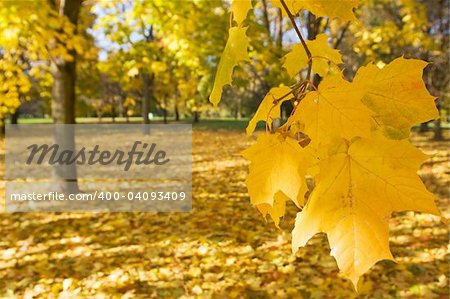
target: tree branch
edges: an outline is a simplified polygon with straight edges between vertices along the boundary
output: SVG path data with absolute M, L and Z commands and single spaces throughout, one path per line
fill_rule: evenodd
M 284 0 L 280 0 L 280 1 L 290 20 L 292 24 L 294 29 L 296 32 L 307 55 L 308 59 L 308 65 L 307 80 L 309 80 L 311 75 L 312 65 L 312 56 L 310 51 L 306 44 L 306 43 L 295 21 L 294 17 L 288 8 Z
M 342 41 L 345 35 L 345 34 L 349 27 L 350 23 L 351 22 L 347 22 L 347 23 L 342 30 L 340 35 L 336 41 L 335 45 L 334 46 L 334 47 L 336 50 Z
M 272 42 L 270 27 L 270 23 L 268 13 L 267 4 L 267 0 L 262 0 L 263 12 L 263 19 L 264 25 L 268 34 L 270 42 Z

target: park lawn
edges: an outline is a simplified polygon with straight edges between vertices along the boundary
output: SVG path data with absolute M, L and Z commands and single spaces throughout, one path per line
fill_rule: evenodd
M 130 297 L 244 298 L 388 298 L 448 298 L 448 229 L 437 217 L 409 212 L 397 214 L 391 221 L 391 249 L 399 264 L 383 260 L 361 278 L 359 295 L 355 293 L 350 282 L 340 277 L 335 261 L 329 255 L 329 247 L 324 235 L 317 236 L 295 255 L 291 255 L 290 234 L 297 209 L 292 205 L 278 230 L 270 220 L 265 221 L 250 204 L 244 181 L 247 173 L 247 163 L 238 154 L 253 142 L 255 138 L 247 138 L 239 127 L 246 122 L 224 122 L 194 125 L 193 146 L 193 211 L 189 213 L 32 213 L 2 214 L 0 249 L 0 297 L 55 297 L 62 295 L 71 298 L 78 296 L 116 298 L 124 295 Z M 423 165 L 420 174 L 430 190 L 439 196 L 438 205 L 446 216 L 450 217 L 448 206 L 449 197 L 447 183 L 449 179 L 448 154 L 448 142 L 429 142 L 430 134 L 421 135 L 413 134 L 413 142 L 433 157 Z M 5 171 L 2 163 L 0 170 Z
M 227 130 L 225 131 L 235 130 L 244 131 L 248 124 L 250 118 L 235 119 L 237 118 L 206 119 L 202 119 L 197 123 L 193 123 L 192 118 L 185 118 L 175 122 L 172 118 L 168 118 L 168 123 L 179 124 L 177 123 L 191 124 L 195 130 L 201 131 Z M 111 117 L 103 117 L 100 122 L 99 119 L 94 117 L 77 117 L 76 122 L 80 124 L 111 124 L 113 122 Z M 52 118 L 19 118 L 19 124 L 52 124 Z M 113 123 L 122 124 L 139 124 L 143 121 L 141 117 L 129 117 L 128 119 L 121 117 L 116 117 Z M 150 121 L 154 124 L 163 124 L 163 117 L 157 116 Z M 450 130 L 450 123 L 446 122 L 442 122 L 441 125 L 442 129 L 446 130 Z M 263 122 L 258 122 L 256 129 L 259 130 L 264 130 L 265 126 Z M 428 123 L 428 130 L 433 130 L 433 122 Z M 417 131 L 420 126 L 414 126 L 413 130 Z

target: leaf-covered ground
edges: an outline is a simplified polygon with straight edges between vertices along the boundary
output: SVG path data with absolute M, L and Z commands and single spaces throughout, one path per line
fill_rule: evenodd
M 399 214 L 391 220 L 391 250 L 399 263 L 381 261 L 360 280 L 360 294 L 355 293 L 350 282 L 339 277 L 336 263 L 329 255 L 329 247 L 324 236 L 317 236 L 294 256 L 290 247 L 290 231 L 293 226 L 296 208 L 292 205 L 279 230 L 269 221 L 265 221 L 249 203 L 244 182 L 247 171 L 246 162 L 237 154 L 252 142 L 241 131 L 199 130 L 194 133 L 193 198 L 193 213 L 158 214 L 154 213 L 45 213 L 1 214 L 0 234 L 0 297 L 47 298 L 71 298 L 80 297 L 117 298 L 154 297 L 179 298 L 407 298 L 448 298 L 449 248 L 448 227 L 432 216 L 410 212 Z M 428 135 L 414 134 L 414 143 L 433 156 L 423 167 L 420 173 L 428 188 L 439 196 L 438 205 L 446 216 L 450 217 L 448 185 L 450 175 L 448 142 L 431 142 Z

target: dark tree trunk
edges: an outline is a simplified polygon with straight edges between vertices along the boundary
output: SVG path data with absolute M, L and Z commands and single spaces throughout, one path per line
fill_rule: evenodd
M 17 109 L 14 113 L 10 115 L 10 123 L 13 124 L 18 124 L 19 114 L 20 116 L 19 109 Z
M 167 123 L 167 109 L 163 109 L 163 121 L 166 125 Z
M 267 0 L 262 0 L 263 14 L 263 23 L 267 32 L 268 36 L 269 39 L 271 43 L 272 43 L 270 27 L 269 13 L 268 10 Z
M 52 88 L 52 115 L 54 124 L 75 124 L 75 92 L 76 70 L 76 55 L 75 51 L 68 52 L 74 57 L 73 61 L 67 61 L 62 58 L 57 58 L 52 61 L 51 66 L 51 72 L 54 82 Z M 70 193 L 78 192 L 76 164 L 60 167 L 55 167 L 53 171 L 53 176 L 55 180 L 55 191 Z M 58 12 L 60 16 L 66 16 L 75 27 L 78 22 L 78 18 L 82 0 L 72 0 L 68 1 L 53 2 L 54 8 Z M 61 150 L 75 150 L 75 132 L 74 128 L 68 128 L 64 126 L 56 126 L 54 133 L 54 142 L 59 145 Z
M 115 107 L 115 103 L 113 103 L 111 109 L 112 124 L 113 123 L 115 123 L 116 112 Z
M 439 112 L 439 118 L 434 121 L 434 140 L 440 141 L 444 139 L 443 137 L 441 123 L 441 115 L 440 111 L 441 105 L 441 101 L 450 82 L 449 81 L 448 72 L 449 58 L 448 54 L 447 54 L 443 64 L 443 69 L 439 73 L 439 80 L 434 80 L 434 82 L 438 82 L 439 98 L 436 104 L 436 106 Z M 444 53 L 448 53 L 449 47 L 449 35 L 448 31 L 449 27 L 449 21 L 448 14 L 450 6 L 449 2 L 445 0 L 441 0 L 439 3 L 439 12 L 438 16 L 439 22 L 439 31 L 442 39 L 441 44 L 441 51 Z
M 320 26 L 322 18 L 316 18 L 312 13 L 308 13 L 307 22 L 307 29 L 308 39 L 311 40 L 315 39 L 318 34 L 319 34 L 321 29 Z M 317 74 L 314 74 L 312 82 L 316 87 L 319 85 L 322 78 Z
M 434 134 L 433 139 L 437 141 L 442 141 L 443 139 L 442 129 L 441 124 L 441 118 L 439 117 L 438 119 L 434 120 L 434 129 L 433 127 Z M 440 112 L 440 102 L 438 101 L 436 105 L 439 112 Z
M 193 114 L 194 118 L 194 123 L 198 123 L 200 118 L 200 113 L 198 111 L 194 111 L 194 116 Z
M 243 98 L 239 97 L 236 104 L 236 110 L 235 119 L 239 120 L 242 119 L 242 99 Z
M 4 117 L 3 119 L 2 117 L 0 120 L 0 136 L 4 137 L 6 132 L 5 121 Z
M 143 87 L 142 112 L 143 124 L 144 124 L 143 129 L 143 133 L 144 135 L 148 135 L 150 133 L 149 128 L 150 121 L 149 117 L 150 107 L 150 103 L 152 98 L 153 86 L 153 75 L 147 74 L 149 73 L 144 73 L 143 75 L 142 73 Z
M 282 55 L 282 50 L 283 32 L 283 19 L 281 9 L 278 9 L 276 19 L 276 37 L 275 35 L 276 46 L 280 56 Z
M 122 93 L 121 92 L 119 103 L 119 117 L 123 118 L 124 116 L 124 106 L 125 98 L 126 98 L 124 94 Z
M 312 13 L 308 13 L 307 28 L 308 39 L 310 40 L 315 39 L 318 34 L 320 33 L 321 29 L 320 27 L 322 19 L 320 16 L 320 18 L 316 18 Z
M 180 120 L 180 116 L 177 103 L 175 103 L 174 111 L 175 117 L 175 121 L 179 121 Z
M 424 122 L 426 123 L 421 123 L 419 128 L 419 132 L 421 133 L 424 133 L 428 131 L 428 122 Z
M 442 129 L 441 124 L 441 120 L 440 118 L 434 121 L 434 135 L 433 139 L 437 141 L 442 141 L 443 139 Z

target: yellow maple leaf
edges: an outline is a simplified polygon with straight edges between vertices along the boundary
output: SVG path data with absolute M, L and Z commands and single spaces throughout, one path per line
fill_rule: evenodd
M 362 100 L 364 104 L 374 112 L 374 119 L 381 126 L 388 137 L 395 139 L 402 139 L 408 137 L 412 125 L 428 121 L 439 117 L 439 113 L 434 103 L 435 97 L 430 95 L 422 79 L 423 70 L 427 64 L 424 60 L 406 59 L 402 57 L 396 59 L 381 69 L 372 64 L 359 69 L 353 82 L 356 84 L 356 88 L 367 91 Z
M 210 102 L 217 106 L 220 101 L 222 94 L 222 90 L 224 86 L 232 83 L 232 75 L 234 67 L 238 64 L 239 61 L 249 61 L 247 50 L 249 43 L 248 37 L 246 35 L 247 27 L 233 27 L 229 29 L 229 37 L 219 63 L 212 91 L 210 97 Z
M 279 191 L 278 191 L 274 196 L 272 205 L 264 203 L 256 205 L 257 208 L 265 217 L 268 213 L 274 222 L 275 226 L 279 228 L 280 219 L 284 216 L 286 209 L 286 202 L 290 200 L 283 192 Z M 305 195 L 303 194 L 305 193 L 301 194 L 299 195 Z
M 330 19 L 337 18 L 341 19 L 343 21 L 352 21 L 356 20 L 355 15 L 354 17 L 353 9 L 357 7 L 359 3 L 359 0 L 336 0 L 332 1 L 328 0 L 285 0 L 286 5 L 292 14 L 295 15 L 302 10 L 307 10 L 314 14 L 317 17 L 329 17 Z M 280 0 L 272 0 L 273 5 L 282 9 L 284 15 L 286 15 L 283 8 L 282 4 Z
M 325 34 L 318 34 L 315 40 L 309 40 L 305 42 L 312 56 L 312 71 L 324 77 L 332 70 L 339 70 L 337 65 L 342 63 L 341 56 L 338 50 L 331 48 L 328 43 L 329 36 Z M 298 44 L 293 46 L 290 52 L 284 56 L 284 61 L 283 66 L 291 77 L 293 77 L 302 69 L 308 66 L 309 59 L 302 44 Z
M 297 121 L 304 125 L 304 130 L 314 143 L 325 143 L 338 137 L 350 139 L 356 136 L 369 136 L 371 127 L 371 113 L 369 109 L 362 104 L 361 99 L 363 95 L 363 90 L 354 89 L 353 84 L 345 80 L 339 75 L 325 77 L 319 86 L 318 91 L 309 92 L 299 104 L 294 113 L 289 119 L 287 124 L 293 124 Z
M 313 235 L 319 232 L 326 233 L 330 242 L 331 254 L 336 260 L 341 272 L 352 281 L 356 288 L 359 277 L 378 261 L 384 259 L 393 259 L 389 249 L 388 221 L 392 212 L 411 210 L 439 215 L 439 211 L 434 202 L 435 196 L 428 191 L 417 174 L 417 168 L 428 157 L 415 148 L 406 140 L 400 141 L 388 139 L 381 134 L 376 133 L 369 138 L 358 138 L 347 147 L 348 142 L 343 142 L 332 155 L 324 158 L 320 164 L 321 172 L 316 178 L 316 186 L 304 209 L 298 214 L 293 232 L 292 247 L 294 252 L 300 247 L 304 246 Z
M 252 1 L 250 0 L 234 0 L 231 5 L 230 10 L 233 14 L 233 18 L 237 23 L 239 26 L 246 18 L 249 10 L 252 9 Z
M 270 134 L 266 133 L 258 136 L 257 143 L 242 152 L 243 157 L 250 161 L 249 172 L 246 182 L 252 204 L 257 206 L 260 211 L 264 214 L 269 213 L 278 226 L 279 219 L 284 213 L 284 206 L 286 197 L 293 201 L 298 206 L 303 205 L 304 195 L 307 190 L 305 178 L 305 174 L 309 164 L 306 151 L 293 139 L 282 135 L 279 133 Z M 282 195 L 278 194 L 281 191 Z
M 250 121 L 246 129 L 247 134 L 251 135 L 254 131 L 259 120 L 260 121 L 266 121 L 268 126 L 271 127 L 272 121 L 276 118 L 280 118 L 280 110 L 281 104 L 285 101 L 290 99 L 290 97 L 286 95 L 292 90 L 286 86 L 282 86 L 273 88 L 269 91 L 260 104 L 257 111 L 253 117 Z

